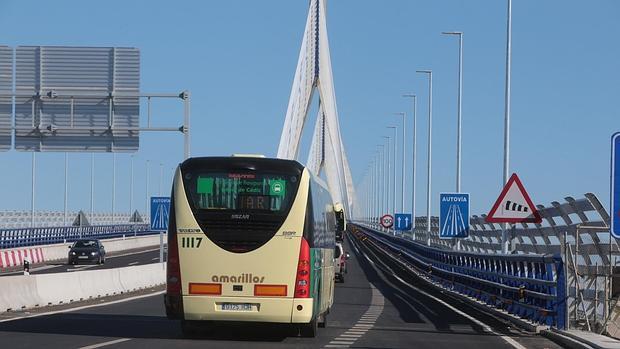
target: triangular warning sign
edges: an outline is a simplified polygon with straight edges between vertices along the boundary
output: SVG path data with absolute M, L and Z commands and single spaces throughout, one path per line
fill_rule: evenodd
M 540 215 L 521 182 L 516 173 L 513 173 L 503 189 L 497 200 L 485 220 L 490 223 L 540 223 L 542 220 Z

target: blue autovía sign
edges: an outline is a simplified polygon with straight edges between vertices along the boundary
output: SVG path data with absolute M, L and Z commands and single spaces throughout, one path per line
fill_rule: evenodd
M 612 137 L 611 152 L 611 186 L 610 191 L 611 197 L 610 201 L 611 205 L 610 211 L 611 221 L 611 226 L 610 233 L 616 238 L 620 238 L 620 132 L 616 132 Z
M 170 197 L 151 197 L 150 206 L 150 223 L 152 231 L 167 231 L 168 227 L 170 207 L 171 200 Z
M 396 213 L 394 218 L 395 222 L 394 229 L 400 231 L 406 231 L 411 230 L 412 222 L 412 214 Z
M 439 219 L 440 223 L 439 230 L 439 237 L 444 239 L 453 238 L 463 238 L 468 236 L 470 227 L 469 224 L 469 218 L 470 198 L 469 194 L 459 193 L 440 193 L 440 215 Z

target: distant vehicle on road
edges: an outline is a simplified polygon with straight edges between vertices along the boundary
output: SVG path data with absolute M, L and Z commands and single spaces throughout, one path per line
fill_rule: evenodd
M 95 262 L 98 264 L 104 264 L 106 252 L 104 247 L 99 240 L 95 239 L 82 239 L 77 241 L 72 245 L 68 247 L 70 249 L 68 255 L 68 264 L 77 264 L 81 262 Z
M 347 273 L 346 260 L 350 257 L 349 253 L 345 253 L 342 243 L 337 243 L 334 250 L 335 270 L 335 280 L 341 282 L 345 282 L 345 274 Z
M 341 203 L 335 203 L 334 205 L 334 209 L 336 220 L 336 242 L 342 242 L 344 239 L 344 235 L 346 231 L 346 223 L 345 212 L 343 207 Z
M 265 158 L 260 156 L 239 155 L 230 157 L 204 157 L 187 159 L 177 169 L 173 184 L 168 239 L 167 290 L 164 298 L 167 316 L 171 319 L 180 319 L 183 333 L 190 337 L 212 321 L 231 322 L 263 322 L 289 324 L 295 327 L 302 336 L 315 337 L 318 327 L 324 327 L 333 302 L 334 288 L 334 254 L 336 223 L 333 201 L 325 183 L 297 161 Z

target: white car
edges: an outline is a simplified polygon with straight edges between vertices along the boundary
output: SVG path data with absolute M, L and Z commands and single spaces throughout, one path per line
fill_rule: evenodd
M 344 275 L 347 273 L 346 260 L 351 256 L 347 253 L 345 253 L 342 243 L 336 243 L 334 254 L 335 266 L 335 280 L 338 282 L 344 282 Z

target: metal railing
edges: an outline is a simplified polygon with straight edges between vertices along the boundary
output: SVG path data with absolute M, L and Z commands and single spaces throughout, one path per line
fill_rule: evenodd
M 70 242 L 83 238 L 111 238 L 131 235 L 133 236 L 153 234 L 156 232 L 151 232 L 149 224 L 124 224 L 120 225 L 111 225 L 93 226 L 71 227 L 47 227 L 29 228 L 7 229 L 0 229 L 0 249 L 4 249 L 31 246 Z
M 560 256 L 544 255 L 515 255 L 481 254 L 430 247 L 420 243 L 374 230 L 368 227 L 355 226 L 357 231 L 370 238 L 373 242 L 390 251 L 437 283 L 450 290 L 475 298 L 491 307 L 505 310 L 510 313 L 537 323 L 558 328 L 566 328 L 566 301 L 565 289 L 566 283 L 564 266 Z
M 539 224 L 518 224 L 511 231 L 510 254 L 519 256 L 534 255 L 548 255 L 561 256 L 565 266 L 567 305 L 567 323 L 573 328 L 602 332 L 613 311 L 613 307 L 620 295 L 613 292 L 612 279 L 620 280 L 620 254 L 619 241 L 609 235 L 609 215 L 597 197 L 591 193 L 587 193 L 581 198 L 565 197 L 563 202 L 553 201 L 549 206 L 537 205 L 543 221 Z M 486 222 L 486 214 L 470 216 L 470 233 L 468 238 L 460 239 L 460 249 L 465 252 L 483 255 L 496 255 L 501 253 L 501 238 L 502 230 L 500 225 Z M 433 247 L 448 250 L 456 250 L 455 239 L 439 239 L 439 217 L 431 217 L 430 242 Z M 414 232 L 404 232 L 403 237 L 426 246 L 428 240 L 426 221 L 426 217 L 416 217 Z M 373 227 L 382 230 L 375 223 Z

